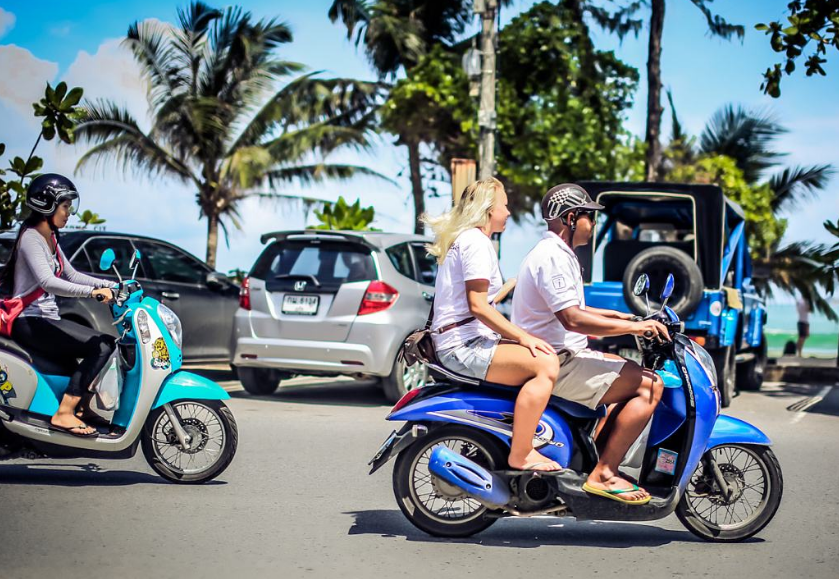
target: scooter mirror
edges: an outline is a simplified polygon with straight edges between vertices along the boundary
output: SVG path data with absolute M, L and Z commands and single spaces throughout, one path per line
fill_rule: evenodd
M 674 289 L 674 277 L 672 274 L 668 274 L 665 283 L 664 287 L 661 294 L 661 298 L 663 302 L 666 302 L 672 294 Z
M 101 255 L 99 264 L 100 270 L 104 271 L 111 268 L 116 258 L 115 252 L 112 249 L 108 248 Z
M 633 289 L 633 293 L 635 296 L 639 296 L 649 291 L 650 284 L 649 277 L 645 273 L 640 275 L 636 281 Z
M 131 259 L 129 263 L 129 269 L 133 270 L 136 266 L 138 262 L 140 259 L 141 255 L 140 251 L 135 249 L 134 253 L 132 255 Z

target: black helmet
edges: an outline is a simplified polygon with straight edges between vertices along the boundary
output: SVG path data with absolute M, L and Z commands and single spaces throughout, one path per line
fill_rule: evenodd
M 552 221 L 573 210 L 601 210 L 605 207 L 591 200 L 591 196 L 581 186 L 574 184 L 566 183 L 551 188 L 545 195 L 541 203 L 541 210 L 543 219 L 547 221 Z
M 68 178 L 58 174 L 47 173 L 33 179 L 28 188 L 25 202 L 28 207 L 34 211 L 48 216 L 53 214 L 61 203 L 66 200 L 77 201 L 79 197 L 76 187 Z M 71 214 L 75 214 L 78 204 L 74 203 L 71 209 Z

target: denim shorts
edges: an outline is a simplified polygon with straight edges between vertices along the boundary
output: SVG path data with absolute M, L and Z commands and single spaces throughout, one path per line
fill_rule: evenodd
M 470 339 L 459 346 L 436 352 L 437 356 L 444 367 L 460 375 L 485 380 L 491 362 L 501 337 L 497 335 L 493 337 L 479 336 Z

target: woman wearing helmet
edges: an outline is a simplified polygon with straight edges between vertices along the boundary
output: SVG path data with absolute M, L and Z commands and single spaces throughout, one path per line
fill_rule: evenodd
M 58 243 L 58 231 L 66 225 L 71 215 L 76 213 L 79 197 L 77 190 L 70 180 L 58 174 L 44 174 L 34 179 L 27 190 L 26 205 L 32 212 L 22 223 L 11 258 L 0 276 L 0 285 L 6 295 L 17 297 L 27 296 L 41 289 L 44 293 L 28 305 L 12 324 L 12 338 L 22 346 L 51 359 L 58 357 L 64 358 L 75 367 L 57 413 L 50 420 L 54 427 L 78 436 L 97 436 L 97 431 L 80 420 L 75 414 L 81 398 L 104 367 L 115 349 L 115 338 L 70 321 L 60 318 L 55 296 L 99 299 L 103 301 L 113 301 L 112 282 L 85 275 L 75 270 L 66 258 Z

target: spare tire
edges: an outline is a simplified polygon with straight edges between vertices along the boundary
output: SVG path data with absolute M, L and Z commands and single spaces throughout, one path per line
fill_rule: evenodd
M 676 248 L 665 246 L 647 248 L 638 254 L 628 263 L 623 276 L 623 292 L 625 300 L 631 311 L 638 315 L 645 315 L 647 310 L 644 296 L 635 296 L 632 292 L 635 282 L 642 273 L 646 273 L 650 279 L 650 308 L 656 311 L 661 305 L 659 297 L 668 274 L 673 273 L 675 280 L 675 286 L 668 305 L 683 319 L 693 311 L 702 299 L 704 286 L 702 273 L 698 266 L 688 254 Z

